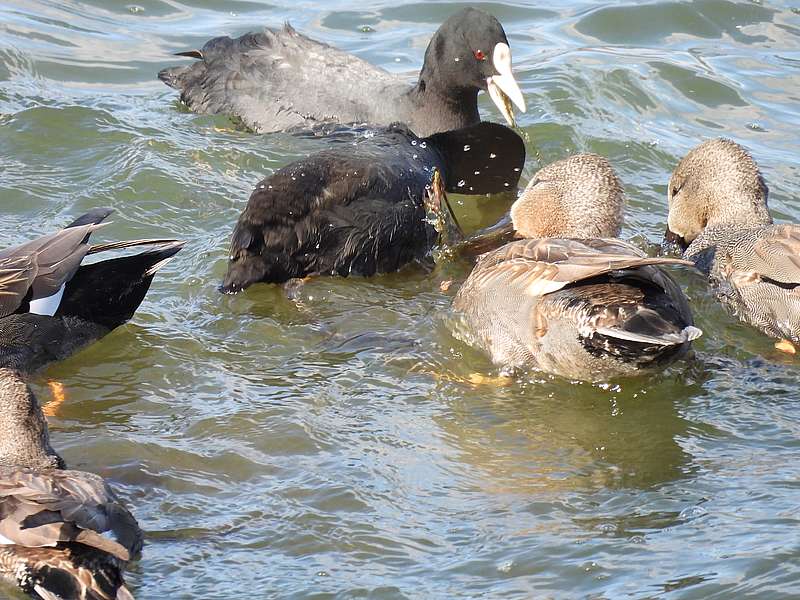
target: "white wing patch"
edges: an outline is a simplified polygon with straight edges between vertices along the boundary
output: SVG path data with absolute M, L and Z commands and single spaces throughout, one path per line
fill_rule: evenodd
M 58 309 L 64 293 L 66 283 L 63 283 L 57 292 L 47 297 L 34 300 L 30 302 L 30 307 L 29 312 L 33 314 L 37 314 L 45 316 L 54 316 Z

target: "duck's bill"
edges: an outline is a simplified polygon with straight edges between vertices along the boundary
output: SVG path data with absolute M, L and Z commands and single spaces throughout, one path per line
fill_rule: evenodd
M 682 254 L 689 246 L 688 242 L 681 236 L 675 233 L 668 227 L 665 232 L 664 239 L 662 246 L 665 251 L 676 250 Z
M 525 101 L 521 90 L 512 73 L 511 51 L 507 44 L 500 43 L 495 46 L 493 54 L 493 62 L 498 74 L 487 79 L 487 88 L 490 96 L 511 128 L 516 126 L 512 103 L 522 112 L 526 111 Z

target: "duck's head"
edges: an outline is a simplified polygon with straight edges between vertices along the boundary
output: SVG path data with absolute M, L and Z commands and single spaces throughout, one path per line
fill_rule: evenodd
M 671 176 L 667 192 L 669 209 L 667 241 L 677 243 L 684 249 L 708 226 L 752 226 L 772 223 L 767 204 L 768 190 L 756 163 L 743 147 L 729 139 L 717 138 L 702 143 L 690 151 L 679 163 Z
M 50 445 L 48 428 L 38 401 L 32 391 L 17 372 L 3 367 L 0 371 L 0 465 L 27 468 L 38 470 L 60 468 L 64 468 L 63 460 L 57 455 Z
M 574 238 L 616 237 L 619 233 L 623 222 L 623 186 L 609 162 L 597 154 L 578 154 L 547 165 L 536 173 L 521 196 L 513 204 L 510 212 L 515 232 L 522 238 L 540 238 L 551 237 Z
M 439 28 L 432 38 L 426 51 L 419 85 L 445 90 L 447 96 L 459 96 L 468 90 L 486 90 L 510 126 L 516 125 L 512 111 L 512 102 L 523 113 L 526 109 L 524 98 L 512 72 L 512 60 L 510 47 L 504 29 L 497 19 L 481 10 L 466 8 L 450 16 Z

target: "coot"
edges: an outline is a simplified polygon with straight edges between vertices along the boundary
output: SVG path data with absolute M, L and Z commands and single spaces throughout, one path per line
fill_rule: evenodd
M 258 184 L 236 226 L 232 237 L 228 270 L 222 289 L 229 293 L 237 292 L 256 282 L 281 282 L 310 275 L 366 275 L 393 271 L 410 261 L 425 257 L 437 240 L 437 231 L 426 217 L 426 201 L 430 198 L 436 173 L 440 174 L 444 189 L 465 194 L 485 194 L 515 189 L 525 157 L 524 142 L 514 131 L 500 124 L 482 123 L 470 127 L 420 138 L 401 125 L 394 125 L 354 144 L 344 143 L 285 166 Z
M 159 74 L 160 80 L 181 92 L 181 100 L 193 111 L 206 114 L 226 114 L 239 119 L 248 127 L 258 132 L 270 132 L 315 127 L 329 123 L 364 123 L 384 126 L 396 121 L 406 123 L 420 137 L 479 123 L 477 96 L 480 90 L 487 91 L 510 125 L 514 124 L 511 101 L 524 113 L 526 104 L 512 73 L 511 53 L 503 27 L 494 17 L 480 10 L 466 8 L 449 17 L 435 33 L 426 50 L 423 67 L 416 85 L 410 86 L 404 77 L 390 73 L 361 59 L 298 33 L 288 24 L 279 30 L 267 29 L 236 38 L 218 37 L 207 42 L 202 49 L 177 54 L 198 59 L 194 64 L 163 69 Z

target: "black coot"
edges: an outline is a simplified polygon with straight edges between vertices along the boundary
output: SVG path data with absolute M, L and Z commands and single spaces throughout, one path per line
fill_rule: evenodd
M 476 124 L 480 121 L 477 105 L 478 91 L 486 89 L 510 125 L 514 125 L 511 101 L 524 113 L 525 101 L 512 73 L 511 53 L 503 27 L 494 17 L 480 10 L 468 8 L 456 13 L 444 22 L 430 41 L 417 85 L 410 87 L 405 78 L 388 72 L 352 55 L 299 34 L 287 24 L 283 29 L 249 33 L 235 39 L 220 37 L 212 39 L 201 49 L 178 54 L 200 60 L 191 65 L 164 69 L 158 74 L 161 80 L 181 92 L 181 100 L 196 113 L 226 114 L 239 119 L 257 133 L 316 127 L 330 123 L 387 125 L 393 122 L 404 122 L 418 135 L 423 136 Z
M 439 172 L 445 190 L 466 194 L 494 193 L 515 189 L 525 157 L 524 142 L 514 131 L 500 124 L 482 123 L 467 128 L 420 138 L 401 125 L 394 125 L 354 144 L 341 144 L 285 166 L 258 184 L 237 224 L 232 237 L 228 271 L 221 289 L 233 294 L 257 282 L 281 282 L 310 275 L 368 275 L 396 270 L 406 263 L 426 256 L 437 241 L 437 231 L 426 217 L 426 201 L 430 196 L 434 173 Z

